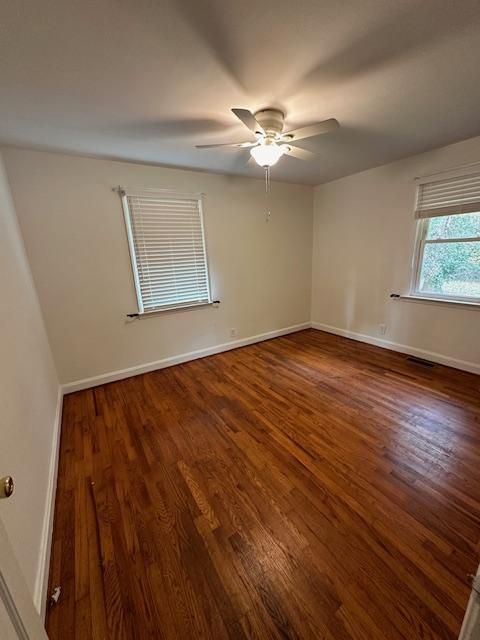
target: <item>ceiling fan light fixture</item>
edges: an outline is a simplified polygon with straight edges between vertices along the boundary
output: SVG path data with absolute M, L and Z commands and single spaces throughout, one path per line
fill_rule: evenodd
M 274 141 L 269 143 L 266 143 L 253 147 L 250 152 L 256 163 L 262 167 L 270 167 L 276 164 L 280 158 L 289 148 L 285 145 L 277 145 Z

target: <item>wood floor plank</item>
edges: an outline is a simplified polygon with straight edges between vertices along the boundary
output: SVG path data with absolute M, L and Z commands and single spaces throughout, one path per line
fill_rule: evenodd
M 195 638 L 227 639 L 432 640 L 457 638 L 469 593 L 467 574 L 477 571 L 480 548 L 480 377 L 438 365 L 428 369 L 410 361 L 404 355 L 313 330 L 305 331 L 65 396 L 50 579 L 50 586 L 62 585 L 60 603 L 48 609 L 47 628 L 50 639 L 110 640 L 144 638 L 171 640 Z

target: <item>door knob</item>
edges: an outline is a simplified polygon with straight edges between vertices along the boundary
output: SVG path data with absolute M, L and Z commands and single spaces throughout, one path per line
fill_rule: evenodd
M 12 494 L 14 490 L 14 482 L 12 476 L 6 476 L 0 479 L 0 499 L 9 498 Z

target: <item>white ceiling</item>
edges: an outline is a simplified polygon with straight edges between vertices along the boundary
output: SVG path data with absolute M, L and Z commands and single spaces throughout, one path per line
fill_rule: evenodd
M 261 175 L 261 169 L 245 165 L 249 151 L 236 149 L 198 151 L 193 144 L 248 140 L 248 132 L 229 111 L 231 107 L 258 108 L 272 106 L 284 109 L 289 128 L 332 117 L 339 119 L 342 129 L 304 142 L 304 147 L 318 152 L 318 159 L 309 162 L 286 157 L 274 168 L 273 179 L 316 184 L 459 140 L 480 134 L 480 3 L 476 0 L 72 0 L 3 0 L 0 12 L 0 142 L 248 175 Z

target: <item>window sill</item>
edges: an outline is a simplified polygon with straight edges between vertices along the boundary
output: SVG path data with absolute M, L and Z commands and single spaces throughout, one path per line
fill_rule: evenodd
M 131 319 L 142 318 L 148 317 L 169 312 L 176 312 L 200 307 L 211 306 L 215 308 L 219 306 L 221 300 L 214 300 L 212 301 L 208 301 L 197 303 L 191 303 L 179 305 L 168 307 L 159 308 L 148 311 L 131 313 L 127 314 L 127 318 Z
M 431 303 L 435 305 L 442 305 L 455 306 L 461 308 L 470 308 L 480 310 L 480 302 L 455 300 L 451 300 L 444 298 L 439 298 L 409 294 L 403 295 L 391 294 L 391 299 L 401 300 L 418 303 Z

